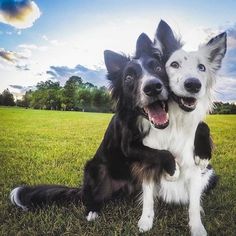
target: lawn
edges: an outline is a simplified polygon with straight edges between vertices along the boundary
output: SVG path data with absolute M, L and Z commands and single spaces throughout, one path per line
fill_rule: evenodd
M 106 205 L 104 211 L 96 222 L 86 222 L 84 215 L 84 207 L 80 205 L 72 205 L 65 207 L 51 206 L 53 207 L 28 212 L 24 212 L 11 205 L 9 199 L 9 192 L 15 186 L 23 184 L 34 184 L 45 183 L 64 184 L 75 187 L 81 183 L 84 165 L 87 160 L 92 157 L 100 143 L 107 125 L 111 118 L 111 114 L 84 113 L 74 112 L 46 111 L 0 107 L 0 235 L 89 235 L 93 236 L 100 235 L 112 236 L 119 235 L 138 235 L 137 222 L 141 213 L 141 207 L 135 201 L 131 202 L 110 203 Z M 204 198 L 203 203 L 205 214 L 203 221 L 210 235 L 236 235 L 236 116 L 230 115 L 213 115 L 206 118 L 216 145 L 212 163 L 220 178 L 217 188 Z M 153 229 L 144 235 L 189 235 L 187 207 L 183 206 L 172 206 L 161 203 L 156 203 L 156 215 Z

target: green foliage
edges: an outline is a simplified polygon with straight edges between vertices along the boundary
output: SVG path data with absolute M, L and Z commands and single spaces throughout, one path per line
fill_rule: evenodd
M 214 104 L 214 108 L 212 114 L 236 114 L 236 105 L 232 103 L 231 104 L 229 103 L 215 102 Z
M 2 93 L 1 95 L 0 93 L 0 105 L 9 106 L 14 106 L 15 104 L 13 94 L 12 95 L 8 89 L 5 89 Z
M 36 87 L 37 89 L 34 91 L 28 91 L 23 97 L 21 101 L 17 101 L 17 106 L 30 107 L 36 109 L 59 110 L 93 111 L 100 112 L 111 112 L 112 105 L 110 96 L 107 89 L 104 87 L 98 88 L 91 83 L 87 82 L 85 84 L 80 77 L 76 76 L 71 76 L 65 83 L 64 87 L 61 87 L 59 83 L 49 80 L 45 82 L 39 82 Z
M 135 200 L 127 202 L 108 203 L 97 221 L 93 222 L 87 222 L 84 215 L 84 208 L 81 204 L 61 207 L 54 206 L 27 212 L 18 209 L 10 204 L 9 197 L 10 190 L 16 186 L 24 184 L 38 184 L 42 183 L 61 184 L 72 186 L 77 186 L 81 184 L 85 162 L 93 156 L 97 149 L 112 115 L 108 114 L 50 111 L 45 111 L 28 109 L 6 108 L 0 108 L 0 216 L 0 235 L 67 235 L 94 236 L 139 235 L 137 225 L 141 212 L 141 207 Z M 236 209 L 236 192 L 235 177 L 236 163 L 235 159 L 236 153 L 236 115 L 212 115 L 207 117 L 207 122 L 210 126 L 215 145 L 215 150 L 212 161 L 215 170 L 220 177 L 220 181 L 215 190 L 203 198 L 203 207 L 205 211 L 204 223 L 210 235 L 235 235 L 236 229 L 235 221 Z M 156 202 L 154 226 L 152 230 L 144 235 L 189 235 L 187 207 L 172 205 Z

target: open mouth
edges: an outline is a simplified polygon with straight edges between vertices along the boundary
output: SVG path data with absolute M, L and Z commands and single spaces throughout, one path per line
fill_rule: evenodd
M 190 112 L 194 110 L 195 110 L 197 103 L 197 99 L 192 97 L 182 97 L 178 96 L 173 93 L 172 92 L 172 96 L 174 100 L 174 101 L 178 103 L 179 107 L 185 111 Z
M 151 123 L 154 127 L 159 129 L 163 129 L 167 127 L 169 123 L 169 119 L 167 102 L 163 101 L 157 101 L 143 108 L 143 111 L 145 116 Z

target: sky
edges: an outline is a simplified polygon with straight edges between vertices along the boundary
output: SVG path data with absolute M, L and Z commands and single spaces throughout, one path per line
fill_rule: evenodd
M 183 47 L 187 50 L 196 50 L 198 46 L 223 31 L 228 31 L 228 50 L 219 74 L 216 89 L 217 100 L 227 102 L 236 102 L 236 96 L 236 0 L 217 1 L 213 0 L 183 1 L 172 0 L 166 1 L 156 1 L 121 0 L 117 1 L 105 0 L 82 1 L 78 0 L 0 0 L 0 92 L 7 88 L 18 97 L 27 90 L 33 88 L 40 81 L 52 80 L 59 81 L 62 85 L 72 75 L 81 76 L 84 81 L 92 82 L 98 86 L 106 85 L 106 72 L 103 57 L 103 51 L 107 49 L 127 54 L 132 56 L 134 52 L 137 38 L 143 31 L 153 38 L 155 31 L 160 19 L 164 19 L 181 38 L 187 44 Z

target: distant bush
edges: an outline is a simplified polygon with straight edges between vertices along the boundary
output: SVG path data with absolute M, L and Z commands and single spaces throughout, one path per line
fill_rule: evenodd
M 214 108 L 212 112 L 212 114 L 236 114 L 236 105 L 232 103 L 231 103 L 215 102 L 214 104 Z

